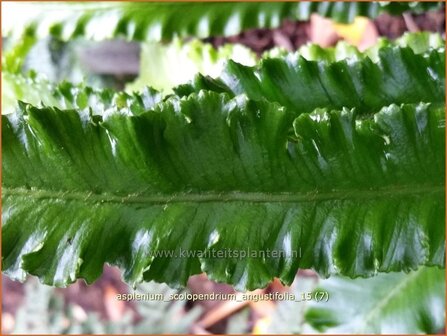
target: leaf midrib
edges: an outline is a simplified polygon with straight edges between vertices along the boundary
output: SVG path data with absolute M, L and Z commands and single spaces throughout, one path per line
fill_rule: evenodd
M 401 290 L 407 286 L 419 276 L 421 276 L 421 272 L 425 269 L 421 267 L 413 273 L 406 276 L 402 278 L 402 280 L 383 296 L 378 302 L 374 304 L 373 308 L 366 314 L 363 320 L 363 326 L 355 331 L 358 333 L 364 333 L 365 331 L 364 329 L 367 327 L 369 322 L 373 319 L 375 315 L 379 313 L 381 309 L 387 305 L 391 300 L 392 302 L 393 297 L 397 296 L 401 294 Z
M 413 185 L 409 186 L 390 186 L 374 189 L 336 190 L 324 191 L 288 192 L 245 192 L 241 191 L 219 192 L 208 191 L 199 193 L 195 192 L 173 192 L 169 194 L 165 193 L 142 194 L 117 195 L 109 193 L 96 193 L 85 191 L 58 191 L 54 190 L 2 187 L 2 196 L 26 196 L 38 199 L 82 200 L 83 202 L 104 203 L 137 204 L 194 203 L 221 202 L 225 203 L 232 202 L 275 203 L 293 203 L 338 200 L 365 200 L 386 197 L 401 197 L 418 195 L 443 194 L 445 190 L 444 185 Z

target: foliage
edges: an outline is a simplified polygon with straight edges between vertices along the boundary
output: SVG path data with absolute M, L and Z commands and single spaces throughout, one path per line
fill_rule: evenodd
M 233 35 L 249 28 L 276 28 L 284 18 L 307 21 L 313 12 L 340 22 L 350 22 L 357 16 L 375 17 L 383 11 L 398 15 L 409 10 L 418 12 L 439 7 L 442 2 L 308 2 L 304 2 L 214 3 L 165 3 L 161 2 L 149 4 L 138 2 L 65 3 L 55 3 L 34 5 L 26 4 L 14 4 L 23 13 L 21 17 L 4 23 L 5 34 L 20 36 L 23 28 L 34 31 L 38 37 L 45 37 L 49 33 L 64 40 L 70 40 L 77 37 L 100 40 L 121 36 L 131 40 L 170 40 L 175 37 L 197 37 L 201 38 L 218 35 Z M 12 7 L 5 6 L 6 11 Z
M 214 77 L 219 76 L 226 62 L 230 59 L 245 65 L 254 65 L 256 62 L 256 55 L 247 48 L 240 45 L 225 45 L 216 49 L 211 44 L 203 43 L 199 40 L 195 40 L 187 42 L 183 42 L 179 40 L 175 40 L 169 44 L 165 45 L 147 42 L 142 45 L 140 67 L 141 71 L 138 79 L 134 82 L 127 85 L 126 91 L 139 91 L 148 85 L 158 90 L 161 90 L 167 93 L 171 93 L 173 87 L 191 81 L 197 73 Z
M 344 107 L 355 107 L 362 113 L 371 113 L 386 105 L 393 104 L 427 102 L 444 102 L 445 90 L 445 49 L 429 51 L 425 54 L 415 54 L 411 48 L 385 47 L 379 50 L 377 63 L 368 57 L 355 60 L 348 59 L 330 63 L 309 61 L 297 54 L 290 57 L 266 58 L 254 67 L 247 67 L 230 60 L 220 78 L 214 79 L 199 74 L 192 83 L 181 85 L 173 90 L 180 96 L 186 96 L 193 92 L 208 90 L 227 93 L 233 96 L 244 94 L 254 100 L 267 100 L 278 103 L 298 113 L 308 113 L 317 108 L 326 107 L 332 109 L 340 109 Z
M 307 334 L 330 333 L 438 333 L 443 326 L 445 287 L 445 271 L 429 267 L 408 273 L 397 273 L 383 274 L 367 279 L 350 279 L 337 276 L 324 280 L 299 275 L 290 290 L 295 296 L 296 300 L 278 301 L 276 310 L 268 320 L 264 332 L 273 333 L 292 334 L 303 333 Z M 136 323 L 129 312 L 119 321 L 104 321 L 96 313 L 85 315 L 78 312 L 80 307 L 64 301 L 60 295 L 51 288 L 30 280 L 26 283 L 24 301 L 17 314 L 13 333 L 29 334 L 38 333 L 70 334 L 77 333 L 118 333 L 122 334 L 159 333 L 187 333 L 200 312 L 197 308 L 186 312 L 186 301 L 167 302 L 163 301 L 135 301 L 135 307 L 142 320 Z M 229 318 L 226 334 L 239 334 L 248 332 L 249 310 L 243 310 Z M 139 286 L 134 293 L 152 295 L 163 295 L 166 299 L 171 294 L 179 292 L 165 285 L 149 282 Z M 327 292 L 329 296 L 328 301 L 315 301 L 315 293 Z M 313 293 L 310 300 L 306 300 L 308 293 Z
M 270 318 L 265 332 L 276 334 L 370 334 L 438 334 L 444 326 L 445 307 L 444 303 L 445 295 L 445 270 L 432 267 L 424 267 L 409 273 L 396 273 L 380 274 L 374 277 L 366 279 L 351 279 L 338 276 L 334 276 L 326 280 L 299 275 L 289 291 L 295 295 L 295 300 L 286 300 L 277 302 L 277 308 Z
M 256 62 L 256 56 L 246 48 L 240 45 L 227 45 L 214 49 L 210 44 L 206 44 L 196 40 L 185 42 L 176 40 L 169 44 L 164 44 L 149 42 L 142 44 L 140 67 L 141 73 L 137 80 L 126 87 L 126 91 L 137 91 L 147 86 L 151 86 L 158 90 L 162 90 L 167 93 L 171 93 L 173 88 L 192 80 L 197 73 L 214 78 L 221 76 L 226 62 L 230 59 L 235 62 L 247 66 L 254 66 Z M 308 44 L 301 47 L 296 53 L 290 54 L 286 51 L 278 48 L 265 52 L 261 58 L 275 58 L 280 57 L 297 58 L 302 57 L 310 61 L 325 61 L 329 63 L 349 59 L 357 60 L 368 57 L 375 62 L 380 62 L 379 55 L 381 49 L 395 46 L 408 47 L 418 54 L 424 54 L 433 49 L 441 49 L 445 44 L 440 35 L 422 32 L 407 34 L 393 41 L 381 37 L 376 45 L 363 52 L 359 51 L 355 46 L 350 45 L 343 41 L 338 42 L 334 48 L 323 48 L 315 44 Z
M 445 48 L 445 42 L 439 34 L 426 32 L 419 32 L 415 33 L 406 33 L 402 36 L 394 40 L 380 37 L 375 45 L 361 52 L 357 47 L 350 44 L 345 41 L 340 41 L 333 47 L 328 47 L 324 48 L 316 44 L 306 44 L 299 48 L 296 52 L 292 53 L 280 48 L 274 48 L 265 52 L 262 58 L 273 58 L 282 57 L 297 58 L 300 56 L 310 61 L 322 61 L 330 63 L 343 60 L 350 59 L 357 60 L 368 57 L 374 62 L 378 62 L 380 50 L 384 48 L 397 47 L 410 47 L 415 54 L 425 54 L 433 49 L 440 49 Z
M 125 38 L 129 40 L 154 41 L 162 41 L 171 40 L 177 37 L 196 37 L 201 38 L 218 35 L 233 35 L 249 28 L 276 28 L 285 18 L 307 20 L 313 12 L 341 22 L 349 22 L 359 15 L 375 17 L 383 11 L 393 14 L 398 14 L 409 10 L 419 12 L 440 7 L 441 2 L 374 2 L 370 3 L 360 2 L 302 2 L 218 3 L 201 4 L 197 3 L 153 3 L 149 4 L 140 2 L 56 3 L 25 4 L 16 3 L 3 5 L 4 21 L 2 25 L 2 35 L 13 40 L 12 46 L 2 57 L 2 66 L 12 72 L 18 72 L 23 63 L 23 58 L 36 41 L 50 35 L 57 40 L 68 41 L 81 37 L 86 39 L 99 40 L 114 38 Z M 20 17 L 13 14 L 20 10 Z
M 176 40 L 171 44 L 152 44 L 179 37 L 235 34 L 249 27 L 276 27 L 284 17 L 307 19 L 313 11 L 345 22 L 360 14 L 375 17 L 381 10 L 393 13 L 437 7 L 439 3 L 297 3 L 184 4 L 100 3 L 45 5 L 43 17 L 36 11 L 23 30 L 9 29 L 10 47 L 3 57 L 2 144 L 2 238 L 2 268 L 11 278 L 22 280 L 29 274 L 37 275 L 43 283 L 64 287 L 82 277 L 90 284 L 100 276 L 105 262 L 119 266 L 130 284 L 153 280 L 183 287 L 191 275 L 206 272 L 211 279 L 232 284 L 238 291 L 264 287 L 275 277 L 289 285 L 300 268 L 313 268 L 324 279 L 317 285 L 331 294 L 330 302 L 283 306 L 273 318 L 284 323 L 272 324 L 271 331 L 294 332 L 437 332 L 442 326 L 444 273 L 435 267 L 445 267 L 445 43 L 439 35 L 409 34 L 395 41 L 382 40 L 364 53 L 343 43 L 327 50 L 310 44 L 291 54 L 280 50 L 269 51 L 258 60 L 244 48 L 226 46 L 216 50 L 201 42 Z M 128 93 L 64 82 L 53 84 L 32 73 L 29 77 L 22 74 L 25 59 L 37 39 L 49 34 L 61 41 L 72 41 L 78 37 L 101 40 L 112 36 L 144 41 L 141 77 L 127 88 Z M 140 329 L 157 328 L 154 332 L 182 332 L 162 323 L 162 318 L 175 315 L 182 305 L 147 304 L 146 309 L 157 321 Z M 236 251 L 238 256 L 216 257 L 213 251 Z M 187 66 L 193 70 L 184 77 L 171 72 Z M 241 257 L 241 252 L 256 251 L 258 256 Z M 164 65 L 151 60 L 162 57 L 169 60 Z M 186 316 L 185 328 L 198 313 Z M 294 320 L 286 313 L 296 311 L 300 317 Z M 236 62 L 236 48 L 245 55 Z M 184 257 L 182 250 L 196 254 Z M 280 253 L 265 256 L 266 250 Z M 96 29 L 103 24 L 111 29 Z
M 227 88 L 220 77 L 228 81 L 222 73 L 225 68 L 225 61 L 230 59 L 240 64 L 250 65 L 255 61 L 255 57 L 245 48 L 239 45 L 233 46 L 229 45 L 216 49 L 197 40 L 186 42 L 175 40 L 173 44 L 163 45 L 152 43 L 146 43 L 142 45 L 141 62 L 142 73 L 136 81 L 127 85 L 127 92 L 147 90 L 157 95 L 152 89 L 148 90 L 146 86 L 154 87 L 163 90 L 165 94 L 170 93 L 174 89 L 179 95 L 186 95 L 194 91 L 201 89 L 225 90 L 230 93 L 232 88 Z M 377 45 L 363 52 L 344 42 L 340 42 L 333 48 L 324 48 L 311 44 L 301 47 L 296 53 L 290 54 L 282 50 L 277 49 L 265 53 L 262 58 L 268 59 L 297 63 L 301 57 L 311 62 L 311 67 L 323 60 L 328 63 L 320 72 L 328 68 L 334 68 L 333 62 L 351 62 L 350 68 L 354 70 L 367 66 L 370 62 L 369 58 L 377 64 L 379 76 L 393 84 L 393 74 L 382 68 L 382 62 L 378 54 L 388 53 L 392 55 L 402 51 L 395 46 L 411 48 L 421 58 L 426 58 L 431 53 L 444 57 L 444 42 L 439 34 L 419 33 L 405 35 L 393 42 L 382 38 Z M 16 101 L 21 100 L 36 105 L 41 103 L 45 106 L 55 106 L 59 108 L 76 108 L 76 105 L 57 102 L 69 91 L 75 91 L 74 87 L 78 87 L 77 91 L 91 92 L 93 89 L 67 83 L 60 84 L 60 88 L 38 76 L 24 76 L 7 71 L 2 73 L 3 91 L 2 108 L 3 114 L 11 113 L 16 107 Z M 437 63 L 431 61 L 427 76 L 432 73 L 438 76 L 438 81 L 433 84 L 443 86 L 445 81 L 441 66 L 446 62 L 442 60 Z M 184 83 L 198 72 L 201 72 L 192 83 L 179 85 L 180 81 Z M 190 70 L 181 76 L 176 76 L 185 66 Z M 412 63 L 407 62 L 405 71 L 410 75 Z M 107 97 L 113 95 L 109 89 L 100 94 Z M 103 104 L 98 105 L 91 104 L 96 111 L 101 110 Z M 400 66 L 403 62 L 395 61 L 394 67 Z M 261 70 L 254 68 L 249 68 L 256 73 Z M 179 67 L 173 72 L 172 64 Z M 161 95 L 153 101 L 157 102 L 161 100 Z M 218 78 L 213 80 L 205 75 Z M 365 72 L 364 77 L 369 76 Z
M 311 301 L 305 315 L 305 319 L 308 324 L 303 333 L 325 332 L 331 334 L 345 333 L 360 334 L 391 334 L 395 333 L 408 334 L 438 334 L 444 326 L 445 320 L 445 270 L 430 267 L 407 273 L 398 273 L 382 274 L 370 279 L 358 279 L 354 280 L 338 277 L 334 277 L 320 282 L 316 291 L 327 291 L 330 297 L 329 301 Z
M 444 105 L 422 104 L 385 107 L 372 118 L 361 119 L 355 110 L 330 111 L 320 110 L 297 117 L 279 105 L 202 92 L 187 99 L 171 98 L 151 111 L 132 116 L 112 111 L 102 116 L 80 111 L 37 108 L 22 104 L 20 112 L 3 117 L 3 235 L 3 267 L 10 276 L 21 279 L 24 275 L 22 269 L 39 276 L 47 284 L 63 286 L 81 276 L 91 283 L 101 274 L 103 262 L 122 265 L 127 281 L 155 280 L 183 286 L 190 275 L 205 271 L 213 279 L 233 284 L 240 289 L 262 288 L 275 276 L 289 284 L 298 268 L 315 268 L 322 276 L 337 273 L 353 276 L 367 276 L 379 271 L 410 270 L 423 264 L 443 266 L 444 262 L 444 227 L 432 223 L 442 223 L 445 206 L 443 198 L 444 154 Z M 208 256 L 184 258 L 154 257 L 154 251 L 173 250 L 246 249 L 247 243 L 251 250 L 281 250 L 286 254 L 279 258 L 215 259 Z M 302 248 L 302 257 L 290 257 L 293 246 Z M 352 237 L 352 227 L 361 223 L 362 228 Z
M 56 107 L 60 109 L 78 109 L 100 115 L 105 113 L 110 110 L 120 111 L 125 114 L 138 114 L 150 109 L 156 104 L 162 100 L 162 95 L 157 91 L 147 87 L 141 90 L 140 94 L 130 94 L 123 92 L 117 92 L 110 89 L 96 89 L 80 84 L 74 84 L 67 82 L 63 82 L 56 85 L 40 77 L 33 76 L 29 77 L 5 72 L 2 76 L 2 115 L 13 113 L 17 108 L 17 101 L 24 101 L 30 104 L 41 107 L 49 106 Z

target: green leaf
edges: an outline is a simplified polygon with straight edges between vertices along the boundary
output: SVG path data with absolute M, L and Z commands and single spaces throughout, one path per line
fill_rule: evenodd
M 445 270 L 431 267 L 423 267 L 407 274 L 399 273 L 381 274 L 371 279 L 351 279 L 336 277 L 321 281 L 314 293 L 328 293 L 328 300 L 317 302 L 311 300 L 305 318 L 308 325 L 304 333 L 324 332 L 331 334 L 428 334 L 436 334 L 441 332 L 445 325 Z
M 445 87 L 445 75 L 443 71 L 445 64 L 445 51 L 429 49 L 441 47 L 444 43 L 438 34 L 428 34 L 421 33 L 407 35 L 395 41 L 397 45 L 409 45 L 417 52 L 426 54 L 416 56 L 406 49 L 392 48 L 386 39 L 381 42 L 382 47 L 370 49 L 364 53 L 360 53 L 356 48 L 341 42 L 334 48 L 324 48 L 314 45 L 303 46 L 297 53 L 271 59 L 278 64 L 291 63 L 291 67 L 288 71 L 288 82 L 281 85 L 288 85 L 300 94 L 291 101 L 283 94 L 276 98 L 282 103 L 291 105 L 299 103 L 309 111 L 316 107 L 325 106 L 335 108 L 343 108 L 342 103 L 325 105 L 333 99 L 329 95 L 337 89 L 346 93 L 346 87 L 340 88 L 337 81 L 328 79 L 322 82 L 325 86 L 320 88 L 315 95 L 308 95 L 305 86 L 313 84 L 309 78 L 300 77 L 300 73 L 306 71 L 297 69 L 301 64 L 310 69 L 319 67 L 317 75 L 324 77 L 323 72 L 329 70 L 336 76 L 338 72 L 344 72 L 347 67 L 352 76 L 346 80 L 352 82 L 350 86 L 356 92 L 348 92 L 345 102 L 351 108 L 362 104 L 353 99 L 362 92 L 377 91 L 374 85 L 379 86 L 381 80 L 388 86 L 396 85 L 393 69 L 404 69 L 400 76 L 414 76 L 404 87 L 400 85 L 393 88 L 394 96 L 386 97 L 385 103 L 417 102 L 418 100 L 433 101 L 430 96 L 443 94 L 442 88 Z M 169 64 L 178 64 L 192 70 L 187 76 L 188 78 L 198 71 L 208 75 L 216 75 L 223 66 L 222 59 L 231 59 L 250 63 L 252 55 L 241 46 L 245 56 L 236 59 L 236 53 L 240 53 L 239 46 L 227 46 L 217 49 L 197 41 L 184 44 L 178 41 L 173 45 L 164 47 L 159 44 L 144 44 L 141 62 L 142 75 L 138 80 L 127 87 L 127 91 L 142 90 L 146 85 L 169 91 L 174 85 L 187 80 L 167 65 L 166 60 L 170 60 Z M 113 96 L 121 95 L 129 97 L 129 107 L 133 101 L 128 94 L 114 94 L 109 89 L 103 92 L 79 85 L 63 83 L 58 86 L 38 78 L 2 72 L 2 114 L 14 112 L 17 99 L 36 105 L 42 103 L 46 106 L 54 106 L 60 108 L 85 108 L 75 103 L 77 95 L 97 96 L 97 104 L 90 103 L 96 113 L 109 107 Z M 224 74 L 225 82 L 221 79 L 216 80 L 200 75 L 196 77 L 193 83 L 180 85 L 174 89 L 179 95 L 187 95 L 194 91 L 205 89 L 220 92 L 240 93 L 245 89 L 252 98 L 259 98 L 260 94 L 256 94 L 254 90 L 250 90 L 250 86 L 262 85 L 266 86 L 267 98 L 275 96 L 273 91 L 264 83 L 269 81 L 267 74 L 261 84 L 256 84 L 252 73 L 261 73 L 264 66 L 262 61 L 258 68 L 247 68 L 235 63 L 227 67 L 228 75 Z M 406 94 L 405 88 L 415 81 L 422 82 L 423 78 L 432 83 L 425 85 L 425 92 L 419 90 L 417 95 Z M 239 68 L 249 73 L 240 84 L 248 88 L 232 87 L 235 80 L 234 72 Z M 162 99 L 161 95 L 151 89 L 145 88 L 145 100 L 157 102 Z M 414 63 L 422 61 L 423 75 L 415 74 Z M 375 84 L 367 73 L 370 66 L 377 73 Z M 299 56 L 309 60 L 325 60 L 330 63 L 325 65 L 315 62 L 307 62 Z M 363 104 L 382 106 L 373 102 L 374 96 L 371 92 L 372 98 Z M 378 65 L 373 65 L 364 55 L 376 60 Z M 365 87 L 359 86 L 361 82 L 366 82 Z M 424 82 L 419 85 L 424 87 Z
M 394 43 L 400 46 L 404 47 L 408 46 L 416 53 L 423 53 L 431 48 L 435 49 L 440 48 L 445 48 L 445 41 L 440 34 L 436 33 L 423 32 L 413 33 L 407 33 L 397 39 L 396 39 Z M 381 38 L 379 41 L 379 45 L 386 45 L 391 44 L 389 40 Z
M 185 43 L 177 39 L 167 45 L 147 42 L 142 45 L 140 60 L 140 74 L 136 81 L 126 86 L 126 91 L 138 91 L 144 87 L 149 86 L 167 93 L 171 93 L 173 87 L 187 82 L 193 79 L 196 74 L 200 72 L 205 75 L 215 76 L 219 76 L 227 60 L 231 59 L 245 65 L 254 65 L 256 62 L 256 55 L 247 48 L 241 45 L 225 45 L 216 49 L 210 44 L 204 43 L 199 40 L 190 41 Z
M 345 41 L 340 41 L 333 47 L 328 47 L 324 48 L 316 44 L 306 44 L 301 47 L 290 57 L 291 53 L 284 49 L 278 48 L 274 48 L 266 52 L 261 56 L 265 58 L 292 57 L 297 58 L 301 56 L 307 60 L 314 61 L 324 61 L 330 63 L 347 59 L 353 59 L 358 60 L 362 58 L 368 57 L 375 62 L 380 62 L 379 55 L 381 49 L 396 46 L 411 48 L 416 54 L 423 54 L 428 52 L 432 49 L 438 49 L 445 48 L 445 42 L 439 33 L 421 32 L 415 33 L 406 33 L 402 36 L 394 40 L 390 40 L 382 37 L 378 39 L 377 43 L 373 46 L 361 52 L 356 46 L 351 45 Z
M 8 72 L 13 73 L 19 73 L 21 69 L 24 62 L 26 56 L 37 41 L 35 34 L 34 27 L 30 25 L 24 32 L 20 39 L 12 46 L 7 50 L 5 52 L 2 57 L 2 68 Z
M 38 276 L 46 284 L 62 286 L 84 277 L 89 284 L 99 277 L 105 262 L 123 267 L 125 279 L 133 284 L 144 279 L 184 286 L 190 275 L 206 271 L 211 279 L 232 284 L 241 290 L 264 287 L 274 276 L 289 284 L 293 280 L 298 268 L 313 268 L 322 275 L 370 276 L 374 273 L 415 269 L 421 265 L 444 265 L 445 261 L 445 180 L 445 106 L 430 104 L 388 106 L 367 119 L 353 110 L 332 111 L 320 110 L 299 116 L 276 104 L 207 92 L 201 92 L 186 99 L 172 98 L 148 111 L 134 116 L 111 111 L 102 115 L 92 115 L 86 111 L 39 108 L 21 104 L 21 111 L 2 117 L 3 229 L 2 264 L 6 274 L 15 279 L 23 279 L 26 272 Z M 228 250 L 249 254 L 247 258 L 219 257 Z M 266 253 L 275 250 L 275 255 Z
M 115 92 L 109 89 L 98 90 L 80 84 L 76 85 L 68 82 L 63 82 L 58 84 L 54 84 L 40 77 L 32 76 L 25 76 L 18 74 L 13 74 L 6 72 L 2 72 L 2 114 L 9 114 L 14 112 L 17 108 L 17 101 L 21 101 L 27 103 L 37 106 L 49 106 L 56 107 L 60 109 L 79 109 L 89 111 L 93 114 L 98 115 L 103 114 L 110 110 L 118 110 L 126 114 L 138 114 L 150 109 L 162 100 L 161 94 L 155 90 L 147 87 L 141 90 L 141 94 L 129 94 L 122 92 Z
M 402 3 L 376 2 L 372 3 L 358 2 L 269 2 L 223 3 L 168 3 L 114 2 L 88 3 L 65 3 L 35 4 L 3 4 L 4 19 L 2 33 L 20 36 L 22 27 L 35 26 L 38 37 L 46 36 L 50 33 L 55 36 L 64 40 L 69 40 L 76 37 L 85 37 L 89 39 L 102 40 L 119 36 L 134 40 L 165 40 L 180 37 L 192 36 L 201 38 L 217 35 L 233 35 L 249 28 L 277 28 L 283 19 L 308 20 L 313 12 L 340 22 L 350 22 L 357 16 L 375 17 L 383 11 L 398 15 L 407 10 L 422 11 L 440 7 L 441 2 L 416 3 L 418 2 Z
M 432 50 L 422 55 L 415 54 L 411 48 L 387 47 L 379 49 L 377 62 L 373 62 L 369 57 L 358 60 L 347 59 L 332 63 L 309 61 L 297 54 L 285 57 L 263 59 L 256 67 L 244 66 L 230 60 L 222 75 L 216 79 L 199 75 L 192 83 L 181 85 L 173 90 L 179 95 L 186 96 L 192 92 L 197 92 L 203 89 L 219 92 L 226 92 L 232 95 L 246 94 L 250 99 L 257 100 L 265 99 L 276 102 L 298 113 L 308 113 L 319 107 L 338 109 L 345 107 L 356 107 L 361 112 L 368 113 L 379 109 L 383 106 L 394 103 L 445 102 L 445 49 Z
M 17 100 L 23 100 L 34 105 L 38 105 L 42 100 L 46 105 L 53 106 L 60 106 L 59 100 L 53 96 L 54 87 L 49 82 L 30 76 L 25 77 L 19 74 L 12 74 L 7 71 L 3 72 L 1 77 L 2 83 L 2 97 L 1 101 L 2 107 L 2 114 L 9 114 L 14 112 L 17 106 Z
M 142 87 L 149 86 L 170 94 L 173 87 L 184 84 L 193 79 L 199 73 L 204 76 L 219 77 L 228 59 L 246 66 L 253 66 L 256 62 L 256 56 L 247 48 L 240 45 L 225 45 L 216 49 L 209 44 L 196 40 L 185 42 L 177 39 L 167 45 L 159 43 L 149 42 L 142 44 L 140 67 L 141 73 L 137 80 L 126 87 L 126 91 L 139 91 Z M 382 48 L 396 46 L 409 47 L 418 54 L 426 53 L 432 49 L 438 49 L 444 47 L 445 43 L 440 34 L 424 32 L 420 33 L 408 33 L 394 41 L 383 38 L 379 40 L 377 45 L 363 52 L 343 41 L 339 42 L 335 47 L 323 48 L 315 44 L 304 45 L 294 54 L 276 48 L 263 54 L 261 58 L 293 57 L 297 58 L 301 56 L 308 60 L 317 61 L 325 61 L 330 63 L 346 59 L 360 59 L 368 56 L 375 62 L 379 60 L 379 52 Z
M 14 47 L 7 51 L 2 61 L 4 68 L 11 72 L 18 73 L 29 50 L 37 40 L 44 38 L 51 34 L 56 40 L 69 41 L 79 37 L 95 40 L 102 40 L 114 38 L 125 38 L 129 40 L 154 41 L 164 41 L 182 37 L 191 37 L 202 38 L 219 35 L 233 35 L 250 28 L 277 28 L 284 19 L 307 20 L 313 12 L 341 22 L 351 21 L 358 15 L 374 17 L 383 11 L 398 14 L 410 10 L 419 12 L 440 7 L 441 2 L 432 2 L 388 3 L 382 2 L 368 3 L 346 2 L 318 2 L 224 3 L 193 4 L 187 3 L 140 3 L 136 2 L 62 3 L 53 2 L 40 4 L 26 3 L 5 3 L 3 9 L 2 36 L 11 38 Z

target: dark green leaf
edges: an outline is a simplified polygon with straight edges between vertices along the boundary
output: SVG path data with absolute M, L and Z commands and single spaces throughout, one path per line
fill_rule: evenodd
M 298 54 L 290 57 L 266 58 L 256 67 L 244 66 L 230 60 L 222 75 L 217 80 L 199 75 L 192 83 L 179 86 L 173 90 L 180 95 L 187 95 L 202 89 L 228 93 L 232 95 L 246 94 L 250 98 L 256 100 L 266 99 L 289 108 L 298 114 L 310 112 L 319 107 L 326 107 L 332 109 L 340 109 L 344 107 L 356 107 L 360 113 L 368 113 L 376 111 L 385 105 L 394 103 L 445 102 L 445 49 L 433 50 L 424 55 L 415 54 L 411 48 L 386 47 L 379 50 L 377 62 L 373 62 L 369 57 L 356 60 L 349 59 L 331 63 L 306 60 Z
M 340 22 L 350 22 L 357 16 L 375 17 L 382 11 L 398 14 L 408 10 L 421 11 L 440 7 L 440 2 L 413 3 L 357 2 L 253 2 L 231 3 L 178 3 L 108 2 L 86 3 L 56 3 L 32 5 L 28 4 L 15 4 L 15 7 L 5 5 L 5 12 L 12 7 L 24 14 L 19 18 L 15 12 L 14 20 L 7 20 L 2 34 L 14 33 L 18 36 L 21 27 L 35 26 L 38 36 L 46 36 L 49 32 L 56 37 L 66 40 L 81 36 L 100 40 L 120 36 L 134 40 L 166 40 L 175 37 L 195 36 L 201 38 L 217 35 L 233 35 L 249 28 L 274 28 L 279 26 L 283 19 L 308 20 L 313 12 Z
M 223 94 L 201 92 L 186 99 L 173 98 L 151 110 L 134 116 L 113 112 L 93 116 L 86 111 L 62 110 L 21 105 L 23 111 L 3 116 L 2 128 L 3 208 L 3 268 L 12 278 L 23 279 L 25 272 L 39 276 L 44 283 L 63 286 L 81 277 L 91 283 L 101 274 L 104 262 L 122 266 L 127 281 L 134 283 L 143 279 L 184 286 L 190 275 L 205 271 L 212 279 L 233 284 L 239 289 L 263 288 L 274 276 L 289 284 L 299 268 L 314 268 L 323 276 L 339 273 L 353 277 L 370 276 L 379 271 L 387 272 L 415 269 L 421 265 L 444 265 L 445 261 L 445 180 L 445 107 L 428 104 L 389 106 L 369 118 L 359 117 L 354 110 L 331 111 L 321 110 L 298 116 L 275 104 L 250 101 L 240 97 L 232 99 Z M 219 258 L 216 251 L 234 251 L 257 250 L 257 258 Z M 180 256 L 181 250 L 195 251 L 195 256 Z M 177 253 L 177 257 L 155 255 L 161 253 Z M 280 255 L 266 255 L 267 250 L 276 250 Z
M 98 90 L 87 86 L 77 85 L 67 82 L 63 82 L 56 85 L 44 79 L 5 72 L 2 75 L 2 114 L 9 114 L 14 112 L 17 107 L 17 101 L 25 102 L 37 106 L 47 106 L 56 107 L 60 109 L 77 109 L 89 111 L 93 114 L 101 115 L 111 110 L 117 110 L 127 114 L 138 114 L 152 108 L 163 99 L 161 94 L 155 90 L 147 87 L 141 90 L 141 94 L 129 94 L 122 92 L 116 92 L 110 89 Z
M 197 73 L 206 76 L 219 77 L 228 59 L 244 65 L 253 65 L 257 62 L 255 55 L 246 48 L 240 45 L 225 45 L 214 49 L 211 44 L 202 43 L 199 39 L 186 42 L 176 40 L 167 45 L 151 42 L 142 44 L 140 67 L 141 71 L 139 78 L 133 83 L 127 86 L 126 90 L 138 90 L 143 87 L 148 86 L 171 93 L 173 87 L 191 81 Z M 426 53 L 433 49 L 439 49 L 444 47 L 445 43 L 440 34 L 424 33 L 408 33 L 393 41 L 383 38 L 373 47 L 361 52 L 357 48 L 342 41 L 332 48 L 323 48 L 315 44 L 308 44 L 301 47 L 296 53 L 292 54 L 284 50 L 276 49 L 270 50 L 263 54 L 261 58 L 274 58 L 280 56 L 290 58 L 297 58 L 301 56 L 308 60 L 317 61 L 325 61 L 330 63 L 346 59 L 355 60 L 369 57 L 375 62 L 379 61 L 379 54 L 381 49 L 395 46 L 410 47 L 415 53 L 422 54 Z M 210 83 L 211 87 L 203 86 L 214 91 L 221 92 Z M 199 81 L 204 77 L 200 76 Z

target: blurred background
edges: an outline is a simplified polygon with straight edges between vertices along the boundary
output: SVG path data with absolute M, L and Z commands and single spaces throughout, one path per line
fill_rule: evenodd
M 23 64 L 24 72 L 33 71 L 53 82 L 66 80 L 79 83 L 84 82 L 95 87 L 133 91 L 149 85 L 168 94 L 172 87 L 192 79 L 197 72 L 204 72 L 210 75 L 218 75 L 223 65 L 219 59 L 230 58 L 252 66 L 266 51 L 275 54 L 297 51 L 306 44 L 313 43 L 325 47 L 334 46 L 343 40 L 363 50 L 373 47 L 380 38 L 396 39 L 408 32 L 438 32 L 445 40 L 445 7 L 441 6 L 436 9 L 421 13 L 406 12 L 394 16 L 384 13 L 375 18 L 357 17 L 351 24 L 342 24 L 313 13 L 307 21 L 283 20 L 276 29 L 249 29 L 232 36 L 213 36 L 197 40 L 192 38 L 177 39 L 173 42 L 135 42 L 119 39 L 96 42 L 88 39 L 79 38 L 68 41 L 52 36 L 39 39 L 31 48 Z M 130 301 L 117 300 L 117 294 L 134 292 L 121 280 L 121 272 L 113 267 L 105 266 L 103 276 L 91 286 L 80 280 L 66 288 L 53 288 L 39 284 L 33 276 L 23 283 L 13 281 L 2 275 L 2 334 L 17 333 L 25 334 L 42 333 L 226 333 L 303 333 L 307 331 L 320 332 L 305 317 L 305 302 L 265 300 L 228 300 Z M 302 293 L 313 290 L 319 282 L 318 276 L 311 270 L 299 271 L 292 287 L 285 287 L 278 281 L 273 281 L 267 288 L 256 291 L 257 294 L 274 293 Z M 2 26 L 3 48 L 7 49 L 12 42 L 5 32 L 12 26 L 26 24 L 27 16 L 34 14 L 13 3 L 2 3 Z M 187 288 L 179 292 L 200 293 L 236 293 L 231 286 L 215 283 L 202 274 L 190 278 Z M 167 296 L 180 291 L 162 284 L 148 283 L 135 289 L 142 293 L 163 293 Z M 322 314 L 316 318 L 330 326 L 333 316 Z M 350 300 L 370 300 L 373 293 L 364 293 L 365 297 L 353 298 L 345 297 L 344 304 Z M 214 58 L 207 56 L 213 48 L 220 48 L 219 57 Z M 444 320 L 443 307 L 438 307 L 439 319 Z M 437 326 L 433 333 L 444 334 L 444 328 Z M 353 326 L 348 325 L 342 332 L 349 332 Z

